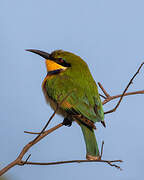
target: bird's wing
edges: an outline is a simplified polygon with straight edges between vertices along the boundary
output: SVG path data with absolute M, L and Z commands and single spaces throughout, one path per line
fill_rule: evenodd
M 67 76 L 60 76 L 56 78 L 52 78 L 51 80 L 46 81 L 45 86 L 48 96 L 54 100 L 56 102 L 62 103 L 60 105 L 60 107 L 63 109 L 68 112 L 72 114 L 76 114 L 81 115 L 90 120 L 93 122 L 103 121 L 103 116 L 102 118 L 103 112 L 101 101 L 99 95 L 100 94 L 96 94 L 98 90 L 94 91 L 95 90 L 91 91 L 90 92 L 89 87 L 82 87 L 70 78 Z

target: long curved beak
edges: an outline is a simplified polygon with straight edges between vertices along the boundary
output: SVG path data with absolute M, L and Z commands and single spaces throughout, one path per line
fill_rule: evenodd
M 43 51 L 38 50 L 34 49 L 27 49 L 25 50 L 36 54 L 37 54 L 46 59 L 49 59 L 54 60 L 54 59 L 50 57 L 50 54 Z
M 39 55 L 47 60 L 50 60 L 64 67 L 71 67 L 71 64 L 69 63 L 67 63 L 64 61 L 61 62 L 59 59 L 60 58 L 55 58 L 50 55 L 52 54 L 46 53 L 46 52 L 34 49 L 27 49 L 25 50 Z

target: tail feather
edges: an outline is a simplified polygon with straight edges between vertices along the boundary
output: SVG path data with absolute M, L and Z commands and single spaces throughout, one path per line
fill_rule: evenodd
M 81 123 L 79 124 L 82 130 L 86 146 L 86 150 L 87 154 L 86 157 L 88 157 L 86 158 L 91 157 L 91 160 L 93 156 L 93 159 L 95 159 L 99 158 L 100 155 L 99 154 L 98 144 L 97 143 L 94 131 L 92 128 L 90 128 L 87 126 Z

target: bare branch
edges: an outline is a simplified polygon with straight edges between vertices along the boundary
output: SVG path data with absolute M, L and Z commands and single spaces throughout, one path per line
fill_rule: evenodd
M 39 135 L 37 136 L 36 137 L 33 141 L 34 141 L 34 142 L 38 139 L 48 126 L 51 121 L 57 112 L 60 106 L 69 96 L 74 90 L 73 90 L 69 92 L 68 92 L 66 96 L 64 97 L 60 103 L 58 103 L 57 104 L 56 108 L 54 112 L 51 116 L 46 124 L 40 133 L 36 133 Z M 59 102 L 59 98 L 61 97 L 61 93 L 58 97 L 58 102 Z
M 107 99 L 108 98 L 103 95 L 99 93 L 100 97 L 105 98 L 103 99 Z
M 52 120 L 56 113 L 58 109 L 58 104 L 56 108 L 56 109 L 49 119 L 48 121 L 40 133 L 38 133 L 38 136 L 32 141 L 36 141 L 41 135 L 42 133 L 43 135 L 43 133 L 49 124 L 51 120 Z
M 106 98 L 109 97 L 110 97 L 110 96 L 101 84 L 102 83 L 98 82 L 99 87 L 100 87 L 104 94 L 105 94 Z
M 59 128 L 63 126 L 63 124 L 61 123 L 48 130 L 42 133 L 35 141 L 33 140 L 31 141 L 26 145 L 24 147 L 17 158 L 15 159 L 17 160 L 15 160 L 8 165 L 2 169 L 0 171 L 0 176 L 4 174 L 6 172 L 13 167 L 17 165 L 23 165 L 23 162 L 27 163 L 25 162 L 27 161 L 22 161 L 23 156 L 24 156 L 29 149 L 35 144 L 37 143 L 46 136 L 54 131 Z
M 121 160 L 112 160 L 114 161 L 108 160 L 104 160 L 100 159 L 102 160 L 74 160 L 64 161 L 50 162 L 46 163 L 36 162 L 27 162 L 24 164 L 31 165 L 57 165 L 62 164 L 77 163 L 92 162 L 100 162 L 110 164 L 108 165 L 113 166 L 121 170 L 120 166 L 118 166 L 112 163 L 118 162 L 119 163 L 124 162 Z M 22 162 L 23 164 L 23 161 Z
M 24 133 L 31 134 L 36 134 L 36 135 L 41 133 L 39 132 L 34 132 L 28 131 L 24 131 Z
M 134 79 L 137 75 L 144 64 L 144 61 L 140 66 L 137 71 L 130 80 L 128 84 L 124 90 L 122 94 L 121 96 L 120 94 L 120 98 L 118 102 L 114 108 L 113 109 L 106 112 L 104 113 L 106 114 L 110 113 L 115 112 L 118 107 L 120 104 L 122 100 L 125 95 L 125 94 L 129 87 L 132 83 Z M 99 84 L 99 85 L 102 90 L 106 96 L 107 97 L 103 102 L 104 105 L 105 103 L 110 101 L 111 100 L 112 100 L 111 96 L 109 95 L 100 83 Z M 131 92 L 130 96 L 132 94 Z M 115 98 L 117 98 L 116 95 Z M 135 93 L 137 94 L 136 91 Z
M 31 156 L 31 154 L 29 154 L 29 156 L 25 159 L 27 160 L 23 161 L 23 165 L 25 165 L 28 161 Z
M 119 94 L 117 95 L 111 96 L 105 99 L 102 103 L 104 105 L 110 101 L 121 97 L 122 95 L 123 94 Z M 126 96 L 140 94 L 144 94 L 144 90 L 140 90 L 140 91 L 129 92 L 124 94 L 123 96 Z
M 108 162 L 109 165 L 114 167 L 120 170 L 121 170 L 123 169 L 119 166 L 115 164 L 109 163 Z
M 102 141 L 101 150 L 100 158 L 101 157 L 102 159 L 103 153 L 104 141 Z
M 29 162 L 28 161 L 29 157 L 30 159 L 30 154 L 28 157 L 26 160 L 27 161 L 22 161 L 23 156 L 24 156 L 29 149 L 35 144 L 37 143 L 46 136 L 54 131 L 59 128 L 63 126 L 63 124 L 61 123 L 52 128 L 44 132 L 34 141 L 33 140 L 31 141 L 26 145 L 24 147 L 19 155 L 16 160 L 15 160 L 0 171 L 0 176 L 4 174 L 6 172 L 13 167 L 17 165 L 21 165 L 20 166 L 27 164 L 36 165 L 52 165 L 68 163 L 74 163 L 78 162 L 76 163 L 85 162 L 101 162 L 106 163 L 110 165 L 120 169 L 120 167 L 114 164 L 111 163 L 118 162 L 122 162 L 122 160 L 112 160 L 114 161 L 106 160 L 94 160 L 96 161 L 88 160 L 79 160 L 63 161 L 53 162 L 45 163 Z M 102 148 L 103 150 L 103 147 Z

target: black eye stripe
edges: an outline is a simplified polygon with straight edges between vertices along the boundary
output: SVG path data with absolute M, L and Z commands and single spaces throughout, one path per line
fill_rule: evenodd
M 57 63 L 58 64 L 59 64 L 65 67 L 71 67 L 71 64 L 66 62 L 63 58 L 55 58 L 50 55 L 49 58 L 50 59 Z
M 66 62 L 63 58 L 57 58 L 55 59 L 57 63 L 65 67 L 71 67 L 71 64 Z
M 65 67 L 71 67 L 71 64 L 66 62 L 64 59 L 60 58 L 60 64 Z

